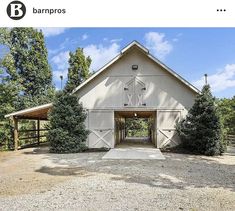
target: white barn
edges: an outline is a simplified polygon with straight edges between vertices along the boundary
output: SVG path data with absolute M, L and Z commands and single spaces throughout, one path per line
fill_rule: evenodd
M 87 80 L 73 91 L 79 98 L 87 112 L 87 116 L 86 127 L 91 131 L 87 141 L 88 148 L 113 148 L 125 139 L 125 118 L 137 116 L 151 119 L 151 140 L 155 147 L 159 148 L 175 146 L 179 143 L 175 129 L 175 123 L 181 118 L 187 114 L 188 110 L 192 105 L 196 95 L 199 91 L 192 85 L 153 56 L 149 52 L 146 48 L 134 40 L 133 42 L 123 49 L 120 54 L 103 67 Z
M 149 131 L 150 140 L 155 147 L 160 148 L 176 146 L 179 142 L 175 128 L 175 123 L 187 114 L 188 110 L 192 106 L 196 95 L 199 91 L 192 85 L 149 53 L 148 49 L 134 41 L 126 47 L 117 56 L 98 71 L 91 77 L 75 89 L 72 94 L 77 95 L 87 112 L 86 126 L 90 133 L 86 143 L 89 148 L 113 148 L 121 142 L 125 141 L 125 118 L 141 117 L 147 118 L 151 124 Z M 18 149 L 18 120 L 23 119 L 32 119 L 37 120 L 37 138 L 39 144 L 40 138 L 40 120 L 47 120 L 47 115 L 53 104 L 44 105 L 12 113 L 5 116 L 13 119 L 14 123 L 14 133 L 15 149 Z

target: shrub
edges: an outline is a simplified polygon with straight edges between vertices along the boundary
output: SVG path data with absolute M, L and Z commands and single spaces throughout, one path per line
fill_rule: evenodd
M 222 128 L 219 115 L 215 104 L 215 100 L 211 93 L 209 85 L 205 85 L 202 90 L 202 93 L 197 96 L 193 105 L 185 119 L 181 120 L 176 127 L 178 133 L 184 147 L 193 152 L 201 154 L 210 155 L 216 155 L 220 154 L 225 151 L 225 146 L 222 133 Z
M 49 115 L 50 124 L 49 127 L 49 131 L 47 136 L 50 146 L 50 152 L 61 153 L 72 153 L 84 151 L 87 148 L 85 143 L 88 135 L 90 133 L 86 130 L 84 122 L 86 118 L 86 114 L 83 108 L 81 103 L 79 103 L 77 97 L 69 94 L 65 92 L 59 92 L 56 97 L 54 104 L 53 102 L 53 107 Z

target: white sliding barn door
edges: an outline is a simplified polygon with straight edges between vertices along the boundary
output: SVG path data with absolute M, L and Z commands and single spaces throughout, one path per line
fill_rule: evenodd
M 88 142 L 88 147 L 91 148 L 113 148 L 114 146 L 114 112 L 112 111 L 97 110 L 93 110 L 89 112 L 89 128 L 90 132 Z
M 175 125 L 180 119 L 181 113 L 180 111 L 170 110 L 162 110 L 157 112 L 157 146 L 158 148 L 171 147 L 175 146 L 179 144 L 179 139 L 176 132 Z

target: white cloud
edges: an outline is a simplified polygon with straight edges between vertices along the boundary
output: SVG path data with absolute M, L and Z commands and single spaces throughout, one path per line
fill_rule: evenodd
M 180 40 L 177 38 L 173 38 L 172 41 L 174 42 L 178 42 Z
M 68 37 L 66 38 L 65 39 L 65 40 L 59 44 L 60 45 L 56 47 L 58 48 L 52 49 L 48 49 L 48 52 L 51 56 L 58 53 L 59 52 L 65 49 L 65 48 L 69 48 L 71 46 L 78 45 L 79 41 L 78 39 L 71 39 Z
M 183 36 L 183 33 L 179 33 L 175 36 L 179 37 Z
M 104 37 L 103 40 L 104 42 L 117 43 L 122 41 L 124 39 L 122 38 L 118 38 L 110 39 L 106 37 Z
M 69 28 L 55 27 L 49 28 L 51 27 L 46 28 L 42 27 L 43 28 L 38 28 L 36 29 L 42 30 L 43 33 L 45 37 L 47 37 L 59 35 L 65 32 L 66 28 L 67 29 Z
M 96 71 L 108 62 L 119 53 L 120 46 L 116 43 L 112 43 L 111 45 L 106 47 L 101 44 L 99 45 L 92 45 L 94 44 L 89 45 L 84 48 L 84 52 L 86 56 L 90 56 L 92 60 L 91 66 L 91 70 Z
M 213 92 L 217 92 L 222 91 L 228 88 L 235 87 L 235 64 L 227 64 L 221 71 L 220 69 L 217 73 L 208 76 L 208 82 L 210 85 Z M 194 82 L 193 83 L 194 85 L 200 89 L 201 89 L 204 84 L 205 84 L 205 80 L 204 77 L 201 77 L 201 79 Z
M 110 42 L 113 43 L 121 42 L 123 39 L 122 38 L 118 38 L 116 39 L 111 39 Z
M 86 40 L 88 37 L 88 35 L 87 34 L 83 34 L 82 36 L 82 40 Z
M 160 59 L 164 59 L 173 49 L 173 47 L 169 41 L 165 39 L 165 34 L 156 32 L 150 32 L 146 33 L 144 38 L 146 43 L 146 46 L 156 57 Z
M 51 62 L 55 64 L 58 70 L 60 70 L 67 69 L 68 67 L 69 51 L 64 51 L 62 52 L 61 52 L 55 56 L 51 59 Z

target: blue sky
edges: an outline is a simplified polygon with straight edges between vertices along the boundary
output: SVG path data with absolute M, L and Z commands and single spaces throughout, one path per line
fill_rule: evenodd
M 152 54 L 191 83 L 199 88 L 204 84 L 203 76 L 206 72 L 208 75 L 208 80 L 212 88 L 213 94 L 217 97 L 232 97 L 235 93 L 235 28 L 41 28 L 44 34 L 49 55 L 49 59 L 53 72 L 53 80 L 58 90 L 60 87 L 60 81 L 59 76 L 63 74 L 64 78 L 63 84 L 66 80 L 68 64 L 67 62 L 69 51 L 74 51 L 78 47 L 83 47 L 86 55 L 90 55 L 93 61 L 91 67 L 92 71 L 95 71 L 106 63 L 119 53 L 121 49 L 134 40 L 136 40 L 148 48 Z

